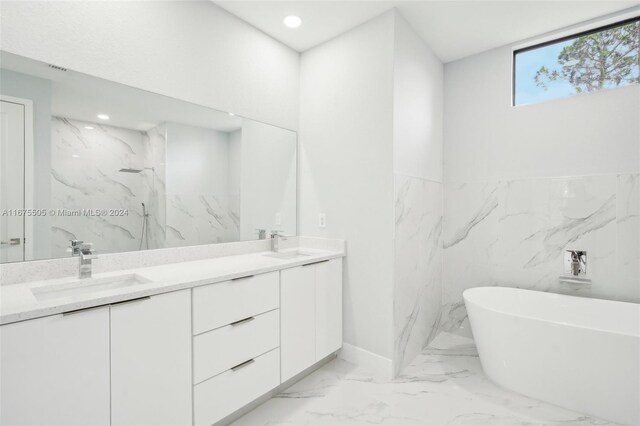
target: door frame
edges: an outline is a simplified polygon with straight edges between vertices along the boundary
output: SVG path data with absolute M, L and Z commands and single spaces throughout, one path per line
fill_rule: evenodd
M 35 209 L 34 178 L 34 125 L 33 104 L 32 100 L 3 95 L 0 95 L 0 101 L 3 101 L 20 105 L 24 107 L 24 174 L 24 183 L 23 200 L 25 209 Z M 24 220 L 23 223 L 24 228 L 23 243 L 23 255 L 24 261 L 33 260 L 34 222 L 34 216 L 23 215 Z

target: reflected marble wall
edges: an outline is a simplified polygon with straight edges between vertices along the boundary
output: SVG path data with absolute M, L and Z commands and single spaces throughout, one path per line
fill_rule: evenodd
M 235 211 L 229 187 L 230 167 L 229 133 L 174 123 L 167 123 L 166 138 L 167 142 L 166 159 L 166 201 L 167 205 L 166 218 L 166 247 L 172 247 L 227 242 L 239 240 L 239 212 Z
M 442 289 L 442 251 L 443 187 L 442 183 L 395 173 L 395 182 L 394 291 L 394 369 L 396 375 L 415 358 L 420 352 L 435 336 L 439 324 Z
M 147 162 L 154 168 L 153 172 L 146 171 L 144 174 L 147 193 L 147 205 L 149 213 L 147 229 L 148 235 L 148 248 L 146 239 L 143 248 L 155 249 L 160 248 L 164 248 L 166 243 L 166 168 L 165 164 L 166 154 L 166 124 L 163 123 L 147 131 L 144 139 L 147 151 Z
M 123 209 L 129 213 L 122 216 L 65 216 L 58 214 L 51 218 L 52 257 L 70 256 L 67 250 L 71 238 L 93 243 L 98 252 L 118 252 L 139 250 L 142 230 L 142 203 L 146 203 L 149 214 L 149 248 L 163 247 L 163 233 L 158 228 L 164 219 L 164 177 L 161 164 L 164 160 L 164 142 L 159 131 L 153 129 L 149 133 L 58 117 L 52 117 L 51 158 L 51 208 L 56 210 L 77 211 L 84 209 Z M 147 170 L 137 174 L 118 172 L 122 168 L 132 168 L 143 169 L 152 167 L 155 171 Z M 146 248 L 146 240 L 141 248 Z
M 125 216 L 87 216 L 79 217 L 56 214 L 51 220 L 52 257 L 70 256 L 67 250 L 71 238 L 93 243 L 97 251 L 114 252 L 137 250 L 139 246 L 142 221 L 141 203 L 146 202 L 149 184 L 144 173 L 137 174 L 121 173 L 120 169 L 125 167 L 142 168 L 146 166 L 147 148 L 143 132 L 58 117 L 52 117 L 51 183 L 51 208 L 56 210 L 77 211 L 84 209 L 123 209 L 129 212 Z
M 640 174 L 620 174 L 595 176 L 454 183 L 445 185 L 444 257 L 443 306 L 441 329 L 471 335 L 461 294 L 465 289 L 478 286 L 506 286 L 625 301 L 640 302 Z M 587 277 L 593 280 L 592 285 L 575 285 L 559 283 L 558 278 L 563 272 L 563 253 L 565 249 L 587 250 L 588 254 Z

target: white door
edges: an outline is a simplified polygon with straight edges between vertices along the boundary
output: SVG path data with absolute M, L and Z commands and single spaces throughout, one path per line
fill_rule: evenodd
M 111 305 L 111 425 L 141 426 L 150 425 L 192 425 L 191 312 L 191 290 L 184 290 L 176 292 Z
M 12 262 L 24 260 L 24 240 L 25 218 L 21 215 L 14 214 L 13 210 L 22 210 L 25 206 L 25 175 L 24 171 L 25 161 L 25 105 L 1 100 L 0 105 L 0 213 L 0 262 Z
M 315 360 L 315 264 L 288 269 L 281 271 L 281 381 L 284 382 L 314 364 Z
M 316 361 L 320 360 L 332 353 L 341 348 L 342 344 L 342 259 L 335 259 L 325 262 L 317 263 L 315 266 L 316 283 L 315 287 L 316 301 Z
M 78 312 L 68 315 L 56 315 L 0 326 L 0 424 L 4 426 L 20 425 L 43 426 L 63 426 L 109 425 L 110 412 L 109 405 L 109 307 L 103 307 Z

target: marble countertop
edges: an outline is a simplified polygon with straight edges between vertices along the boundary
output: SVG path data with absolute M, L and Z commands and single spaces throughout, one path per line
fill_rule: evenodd
M 45 300 L 39 300 L 34 296 L 33 289 L 42 290 L 49 286 L 57 286 L 77 280 L 77 277 L 73 277 L 0 286 L 0 325 L 51 315 L 124 301 L 228 280 L 244 276 L 265 273 L 345 256 L 344 251 L 319 250 L 301 247 L 293 249 L 309 254 L 288 259 L 281 259 L 267 256 L 272 252 L 261 252 L 155 266 L 96 274 L 90 279 L 86 279 L 86 284 L 107 278 L 134 274 L 149 281 L 131 286 L 104 290 Z

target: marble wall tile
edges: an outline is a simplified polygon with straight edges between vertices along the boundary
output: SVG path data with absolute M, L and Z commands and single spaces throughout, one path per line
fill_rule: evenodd
M 127 209 L 129 214 L 121 216 L 94 216 L 72 217 L 58 214 L 51 218 L 52 244 L 52 257 L 68 256 L 67 248 L 71 238 L 93 243 L 99 252 L 115 252 L 136 250 L 139 246 L 142 221 L 141 205 L 146 199 L 145 179 L 144 174 L 120 173 L 120 168 L 144 168 L 147 155 L 143 132 L 58 117 L 52 117 L 51 186 L 51 208 L 56 210 L 75 211 L 83 209 Z
M 640 235 L 638 174 L 513 180 L 451 184 L 445 185 L 444 232 L 444 269 L 441 329 L 470 335 L 462 295 L 465 289 L 480 286 L 505 286 L 616 300 L 640 302 L 639 243 Z M 586 250 L 588 254 L 587 277 L 593 281 L 588 285 L 574 285 L 559 282 L 558 277 L 563 274 L 563 258 L 564 250 Z
M 395 173 L 395 224 L 394 247 L 394 367 L 396 375 L 415 358 L 420 352 L 435 336 L 440 316 L 442 268 L 442 247 L 443 189 L 441 183 Z
M 238 197 L 230 194 L 230 166 L 229 133 L 174 123 L 167 123 L 166 142 L 166 176 L 167 180 L 166 191 L 166 247 L 173 247 L 234 241 L 240 240 L 240 219 Z
M 146 132 L 144 141 L 146 145 L 148 167 L 153 167 L 153 171 L 145 173 L 145 185 L 147 204 L 149 213 L 147 226 L 148 238 L 145 242 L 143 248 L 154 249 L 165 247 L 166 233 L 166 124 L 163 123 L 151 129 Z

